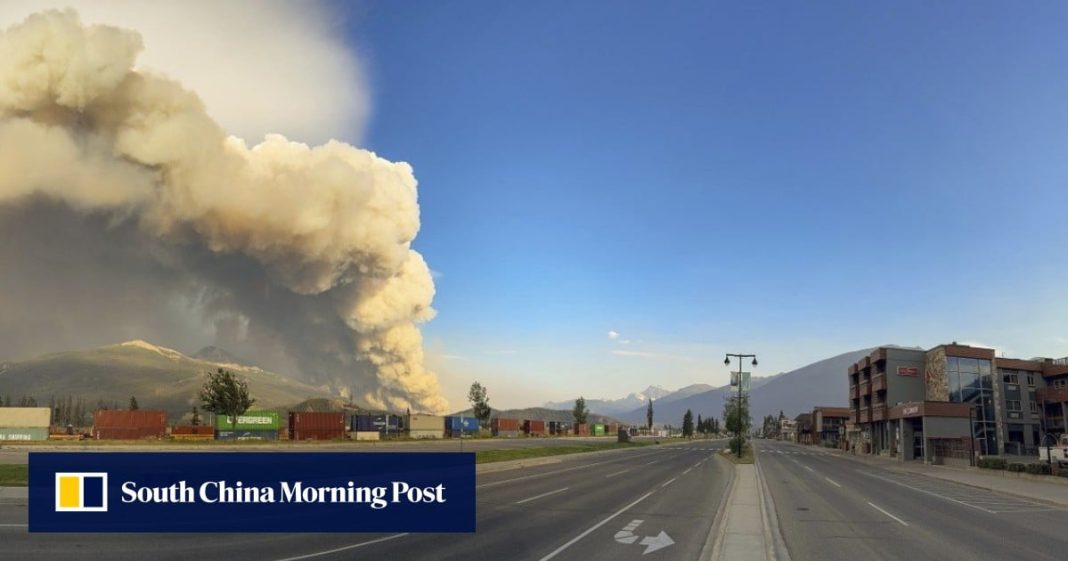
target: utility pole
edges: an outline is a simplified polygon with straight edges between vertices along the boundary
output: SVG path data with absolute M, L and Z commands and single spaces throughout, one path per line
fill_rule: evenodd
M 738 392 L 735 412 L 737 416 L 736 437 L 738 445 L 737 450 L 738 457 L 741 457 L 743 449 L 742 432 L 742 399 L 744 367 L 743 363 L 745 358 L 751 358 L 753 367 L 757 366 L 758 362 L 755 354 L 744 354 L 726 353 L 724 364 L 730 366 L 732 356 L 738 360 L 739 367 L 737 379 L 731 381 L 737 383 L 738 388 Z

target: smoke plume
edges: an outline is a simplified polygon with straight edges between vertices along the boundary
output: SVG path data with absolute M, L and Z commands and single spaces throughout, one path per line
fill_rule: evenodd
M 446 407 L 435 376 L 425 369 L 419 324 L 432 318 L 433 281 L 423 257 L 410 248 L 419 228 L 416 182 L 411 167 L 334 140 L 313 148 L 272 134 L 255 147 L 228 135 L 207 113 L 196 95 L 166 77 L 133 69 L 143 42 L 136 32 L 100 25 L 84 26 L 73 11 L 50 11 L 34 15 L 0 33 L 0 260 L 0 337 L 32 347 L 51 336 L 53 345 L 125 333 L 148 338 L 183 332 L 191 324 L 210 322 L 220 344 L 254 349 L 260 362 L 346 392 L 368 406 L 440 413 Z

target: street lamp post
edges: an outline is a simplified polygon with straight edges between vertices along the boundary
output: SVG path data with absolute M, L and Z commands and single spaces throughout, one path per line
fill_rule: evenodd
M 741 434 L 742 430 L 742 418 L 741 418 L 743 375 L 743 362 L 747 357 L 752 359 L 751 365 L 756 367 L 758 362 L 755 354 L 744 354 L 726 353 L 724 364 L 729 367 L 731 363 L 731 357 L 735 357 L 738 360 L 739 368 L 737 380 L 738 392 L 738 396 L 736 404 L 737 423 L 736 428 L 736 438 L 738 445 L 736 453 L 740 459 L 743 447 Z

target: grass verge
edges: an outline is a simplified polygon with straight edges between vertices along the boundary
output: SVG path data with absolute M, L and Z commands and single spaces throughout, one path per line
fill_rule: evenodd
M 754 464 L 754 454 L 751 446 L 747 446 L 743 450 L 742 457 L 737 457 L 726 449 L 720 453 L 721 455 L 730 461 L 735 464 Z
M 9 486 L 23 487 L 28 485 L 28 465 L 22 464 L 0 464 L 0 487 Z
M 613 442 L 615 443 L 599 444 L 595 443 L 521 448 L 476 451 L 476 463 L 485 463 L 525 459 L 550 456 L 566 455 L 624 448 L 631 448 L 654 445 L 650 442 L 637 442 L 623 443 Z

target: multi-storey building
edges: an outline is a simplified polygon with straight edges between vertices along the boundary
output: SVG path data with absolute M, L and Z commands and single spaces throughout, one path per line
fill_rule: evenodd
M 1040 359 L 1024 360 L 995 357 L 995 350 L 952 343 L 927 350 L 881 347 L 849 368 L 849 444 L 856 451 L 897 457 L 903 460 L 968 460 L 976 453 L 984 455 L 1032 455 L 1043 440 L 1055 438 L 1068 427 L 1068 359 Z
M 850 414 L 850 408 L 817 406 L 813 411 L 810 417 L 812 425 L 812 434 L 813 444 L 834 447 L 838 447 L 845 431 L 845 426 Z

